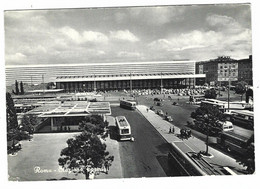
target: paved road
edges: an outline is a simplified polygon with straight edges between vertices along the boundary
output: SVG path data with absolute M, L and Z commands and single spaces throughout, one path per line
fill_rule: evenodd
M 167 176 L 168 169 L 167 163 L 168 145 L 165 141 L 147 120 L 136 111 L 126 110 L 119 107 L 112 107 L 112 116 L 124 115 L 128 120 L 132 128 L 132 134 L 136 140 L 133 142 L 127 141 L 119 143 L 119 147 L 122 167 L 123 171 L 123 178 L 144 177 L 163 177 Z

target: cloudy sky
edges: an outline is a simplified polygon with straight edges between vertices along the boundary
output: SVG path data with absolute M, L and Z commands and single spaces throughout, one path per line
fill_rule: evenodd
M 242 58 L 246 58 L 252 53 L 251 28 L 251 14 L 250 5 L 246 4 L 232 4 L 227 5 L 210 5 L 176 6 L 117 8 L 64 9 L 9 11 L 5 11 L 4 15 L 5 39 L 5 55 L 6 65 L 43 64 L 61 64 L 72 63 L 105 62 L 146 61 L 177 60 L 181 59 L 198 60 L 205 60 L 214 58 L 224 55 L 237 59 Z

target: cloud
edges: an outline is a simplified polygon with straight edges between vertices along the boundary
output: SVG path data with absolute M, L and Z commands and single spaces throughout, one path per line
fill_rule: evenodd
M 70 39 L 75 43 L 80 44 L 88 42 L 99 43 L 103 43 L 108 41 L 108 37 L 104 34 L 99 32 L 89 31 L 85 31 L 81 33 L 80 33 L 74 29 L 68 26 L 67 26 L 60 29 L 60 32 L 66 36 Z
M 214 44 L 219 41 L 220 37 L 221 39 L 221 34 L 217 33 L 213 31 L 204 32 L 196 30 L 186 33 L 182 33 L 166 39 L 162 39 L 156 40 L 148 44 L 149 49 L 159 50 L 174 51 L 179 51 L 192 48 L 200 48 L 209 46 Z
M 120 57 L 130 57 L 133 58 L 140 57 L 143 55 L 139 52 L 131 52 L 125 51 L 121 51 L 117 53 L 117 56 Z
M 158 7 L 160 6 L 156 7 L 147 7 L 145 8 L 141 7 L 137 8 L 133 8 L 129 10 L 130 14 L 131 17 L 138 21 L 140 21 L 148 25 L 161 25 L 176 21 L 179 21 L 183 19 L 183 16 L 182 16 L 184 13 L 186 8 L 183 6 L 166 6 Z
M 135 42 L 139 41 L 139 38 L 137 37 L 132 33 L 128 30 L 120 30 L 116 31 L 110 31 L 110 37 L 111 39 L 120 40 L 124 41 Z
M 218 31 L 204 31 L 194 30 L 189 32 L 177 34 L 168 38 L 160 39 L 151 42 L 146 46 L 150 49 L 152 54 L 156 52 L 158 56 L 156 57 L 175 57 L 178 53 L 182 57 L 188 58 L 195 59 L 199 60 L 199 57 L 208 57 L 210 58 L 222 55 L 244 56 L 244 57 L 248 56 L 251 51 L 251 30 L 246 29 L 235 35 L 229 33 Z
M 222 31 L 228 33 L 238 33 L 245 29 L 233 18 L 225 15 L 220 15 L 212 14 L 214 15 L 209 15 L 206 19 L 206 21 L 209 25 L 210 26 L 214 28 L 214 29 L 218 31 Z
M 25 62 L 27 58 L 27 56 L 22 53 L 18 52 L 20 53 L 10 54 L 6 55 L 5 58 L 6 62 L 23 63 L 25 63 Z

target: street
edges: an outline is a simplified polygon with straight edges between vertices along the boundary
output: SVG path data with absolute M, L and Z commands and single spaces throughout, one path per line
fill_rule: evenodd
M 119 146 L 121 161 L 123 172 L 123 178 L 144 177 L 163 177 L 167 176 L 167 165 L 168 145 L 165 140 L 161 138 L 159 134 L 147 120 L 136 111 L 127 110 L 119 107 L 112 107 L 112 116 L 116 116 L 123 115 L 127 118 L 132 130 L 132 134 L 136 140 L 133 142 L 127 141 L 123 142 L 119 142 Z

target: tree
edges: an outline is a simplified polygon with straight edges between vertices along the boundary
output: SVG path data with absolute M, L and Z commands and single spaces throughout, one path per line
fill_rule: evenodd
M 18 125 L 17 117 L 15 108 L 14 107 L 13 98 L 12 100 L 11 94 L 7 92 L 6 95 L 6 109 L 7 133 L 7 143 L 8 155 L 9 153 L 13 153 L 16 151 L 20 150 L 20 148 L 16 148 L 15 146 L 19 139 L 20 133 Z
M 68 146 L 61 151 L 61 158 L 58 159 L 59 164 L 65 169 L 69 170 L 76 174 L 83 173 L 86 179 L 89 179 L 90 173 L 95 172 L 96 169 L 100 169 L 105 166 L 110 166 L 115 157 L 109 156 L 109 152 L 106 149 L 106 144 L 102 143 L 99 137 L 95 134 L 91 133 L 87 131 L 83 131 L 81 134 L 67 140 L 67 144 Z
M 216 99 L 217 95 L 217 93 L 215 89 L 213 88 L 206 90 L 205 93 L 205 98 L 207 98 Z
M 87 116 L 83 121 L 79 123 L 79 129 L 82 130 L 98 135 L 100 135 L 103 139 L 108 136 L 107 130 L 106 129 L 108 125 L 108 122 L 106 121 L 104 122 L 101 116 L 97 115 L 93 115 L 91 116 Z
M 37 117 L 35 115 L 29 114 L 28 115 L 24 115 L 21 122 L 21 130 L 24 131 L 28 132 L 29 134 L 33 134 L 34 131 L 36 126 L 37 126 Z
M 235 91 L 238 95 L 239 94 L 243 95 L 246 91 L 246 89 L 247 83 L 243 81 L 239 82 L 238 82 L 235 87 Z
M 246 103 L 249 103 L 249 98 L 250 96 L 253 100 L 253 90 L 254 89 L 251 88 L 247 89 L 246 94 Z
M 51 82 L 47 83 L 46 89 L 47 87 L 47 89 L 51 89 L 55 86 L 54 82 Z
M 18 95 L 19 93 L 19 89 L 18 82 L 19 81 L 15 80 L 15 94 Z
M 20 83 L 20 94 L 22 94 L 23 96 L 24 92 L 24 88 L 22 80 Z
M 201 107 L 198 107 L 195 111 L 191 113 L 191 118 L 195 119 L 194 120 L 194 129 L 195 129 L 205 134 L 207 134 L 207 131 L 209 131 L 209 135 L 216 136 L 221 131 L 221 127 L 219 123 L 219 121 L 224 121 L 225 119 L 223 114 L 219 109 L 219 108 L 215 106 L 205 105 Z
M 17 119 L 16 110 L 15 111 L 13 100 L 10 93 L 7 92 L 6 95 L 6 113 L 7 129 L 7 140 L 9 141 L 14 139 L 18 129 L 18 123 Z

